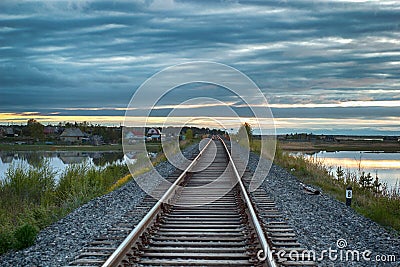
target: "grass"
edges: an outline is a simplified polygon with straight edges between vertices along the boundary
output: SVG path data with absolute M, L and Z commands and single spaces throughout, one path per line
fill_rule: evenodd
M 375 187 L 371 184 L 362 186 L 359 180 L 363 178 L 362 173 L 355 173 L 343 171 L 339 177 L 335 177 L 331 172 L 329 167 L 325 166 L 322 162 L 312 158 L 307 158 L 302 155 L 295 156 L 281 150 L 278 144 L 274 160 L 276 164 L 284 168 L 293 174 L 304 183 L 313 185 L 321 188 L 323 192 L 332 196 L 341 202 L 345 202 L 345 191 L 347 186 L 352 186 L 353 191 L 352 208 L 359 213 L 385 227 L 393 229 L 400 235 L 400 188 L 396 186 L 396 189 L 388 190 L 386 186 Z M 260 152 L 260 147 L 259 140 L 254 140 L 251 147 L 254 152 Z
M 94 198 L 106 193 L 118 180 L 121 176 L 125 176 L 128 172 L 127 166 L 114 164 L 101 169 L 99 169 L 86 163 L 71 165 L 62 173 L 58 184 L 55 179 L 56 173 L 47 161 L 43 161 L 37 166 L 32 166 L 28 167 L 21 165 L 15 165 L 10 167 L 7 171 L 5 179 L 0 183 L 0 254 L 12 249 L 20 249 L 32 245 L 38 231 L 66 215 L 74 209 Z
M 144 166 L 140 159 L 133 166 L 133 177 L 129 172 L 128 167 L 124 165 L 113 164 L 101 169 L 91 166 L 87 162 L 69 165 L 65 171 L 61 173 L 59 181 L 56 181 L 56 174 L 49 161 L 43 160 L 32 166 L 27 167 L 21 164 L 11 165 L 7 171 L 4 180 L 0 182 L 0 254 L 13 250 L 17 250 L 32 245 L 37 234 L 40 230 L 55 222 L 80 206 L 94 198 L 110 192 L 120 187 L 135 177 L 150 170 L 150 168 Z M 166 159 L 164 153 L 160 153 L 152 161 L 153 167 Z M 199 140 L 186 140 L 180 142 L 181 150 Z M 152 151 L 160 151 L 162 147 L 158 144 L 152 144 Z

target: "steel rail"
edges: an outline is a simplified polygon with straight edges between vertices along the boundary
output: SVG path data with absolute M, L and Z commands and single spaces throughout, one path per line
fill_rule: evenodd
M 250 217 L 258 237 L 262 250 L 257 253 L 257 256 L 261 256 L 261 254 L 264 254 L 262 258 L 265 258 L 265 261 L 268 267 L 278 267 L 274 260 L 272 252 L 269 246 L 263 230 L 260 223 L 249 196 L 248 195 L 246 189 L 238 172 L 236 166 L 230 153 L 225 143 L 219 135 L 217 139 L 219 139 L 223 145 L 227 154 L 232 165 L 233 170 L 236 177 L 246 204 Z
M 117 266 L 118 263 L 122 261 L 125 256 L 143 232 L 144 232 L 154 219 L 161 209 L 163 203 L 170 200 L 172 194 L 176 189 L 177 185 L 178 185 L 197 162 L 212 141 L 212 137 L 191 163 L 176 180 L 153 207 L 140 222 L 125 239 L 120 245 L 106 261 L 101 267 L 106 267 Z

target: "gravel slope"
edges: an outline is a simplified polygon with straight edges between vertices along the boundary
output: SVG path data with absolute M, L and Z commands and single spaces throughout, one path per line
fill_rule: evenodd
M 266 191 L 270 195 L 274 198 L 278 209 L 284 214 L 290 225 L 292 225 L 297 233 L 299 241 L 307 249 L 316 251 L 317 258 L 320 257 L 322 250 L 337 250 L 337 252 L 332 252 L 332 261 L 326 253 L 324 259 L 320 261 L 319 266 L 400 266 L 400 239 L 392 232 L 386 230 L 374 222 L 360 215 L 340 202 L 327 195 L 309 195 L 304 192 L 298 179 L 279 166 L 273 165 L 262 186 Z M 360 253 L 360 261 L 351 261 L 351 254 L 349 254 L 349 260 L 346 259 L 347 250 L 357 250 L 361 253 L 366 250 L 370 250 L 372 254 L 368 257 L 371 261 L 364 260 Z M 250 171 L 254 171 L 258 163 L 259 156 L 251 152 L 249 162 Z M 377 256 L 382 258 L 389 255 L 395 255 L 396 262 L 379 262 L 375 260 Z M 339 239 L 343 239 L 347 241 L 347 246 L 343 248 L 338 248 L 336 243 Z M 266 164 L 266 160 L 262 159 L 260 164 Z M 337 255 L 337 259 L 333 260 L 335 255 Z
M 93 239 L 106 233 L 106 230 L 116 223 L 128 211 L 133 209 L 141 202 L 145 195 L 144 191 L 132 180 L 122 187 L 106 195 L 97 198 L 77 209 L 64 218 L 46 228 L 39 233 L 34 245 L 21 251 L 8 253 L 0 257 L 0 266 L 4 267 L 9 266 L 47 266 L 51 267 L 67 265 L 79 252 L 86 244 L 90 243 Z M 176 169 L 169 162 L 161 162 L 155 169 L 165 178 Z M 195 152 L 198 151 L 198 144 L 194 144 L 186 148 L 182 153 L 188 158 Z M 148 172 L 135 179 L 145 179 L 153 174 L 153 172 Z

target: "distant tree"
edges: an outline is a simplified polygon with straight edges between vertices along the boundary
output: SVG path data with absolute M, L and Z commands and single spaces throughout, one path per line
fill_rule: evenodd
M 44 138 L 44 125 L 43 125 L 34 119 L 29 119 L 27 123 L 27 125 L 28 135 L 35 139 L 36 140 L 43 140 Z
M 359 184 L 362 188 L 367 189 L 371 189 L 373 187 L 372 183 L 373 179 L 370 173 L 365 174 L 363 171 L 359 179 Z
M 247 138 L 251 144 L 252 138 L 253 131 L 251 125 L 249 123 L 245 122 L 239 129 L 238 134 L 239 140 L 244 139 L 242 138 Z
M 89 128 L 89 123 L 85 121 L 80 123 L 79 122 L 79 127 L 82 132 L 88 132 Z
M 98 124 L 87 127 L 87 132 L 88 132 L 93 135 L 98 135 L 102 137 L 104 142 L 107 143 L 120 143 L 121 141 L 121 127 L 110 127 L 102 126 Z
M 344 172 L 342 167 L 340 165 L 338 168 L 337 166 L 336 172 L 336 176 L 339 181 L 343 182 L 344 180 Z
M 193 139 L 193 131 L 191 129 L 187 129 L 189 130 L 186 130 L 185 137 L 186 140 L 190 140 Z
M 373 192 L 377 194 L 383 193 L 382 192 L 381 188 L 382 184 L 382 183 L 379 182 L 378 174 L 376 173 L 375 179 L 373 183 Z
M 66 123 L 65 124 L 65 128 L 70 128 L 74 127 L 72 123 L 68 122 Z

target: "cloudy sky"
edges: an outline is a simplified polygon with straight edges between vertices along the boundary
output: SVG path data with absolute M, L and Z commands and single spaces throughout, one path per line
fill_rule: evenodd
M 299 132 L 361 134 L 387 134 L 400 135 L 400 2 L 380 0 L 334 0 L 206 1 L 148 0 L 102 1 L 0 0 L 0 123 L 25 122 L 29 118 L 36 118 L 44 122 L 69 121 L 85 121 L 118 124 L 122 120 L 133 93 L 149 77 L 169 66 L 196 60 L 219 62 L 234 67 L 249 76 L 260 88 L 268 101 L 273 113 L 278 133 Z M 181 91 L 182 100 L 176 97 L 164 102 L 170 106 L 188 98 L 197 86 Z M 221 94 L 217 89 L 199 90 L 209 97 Z

